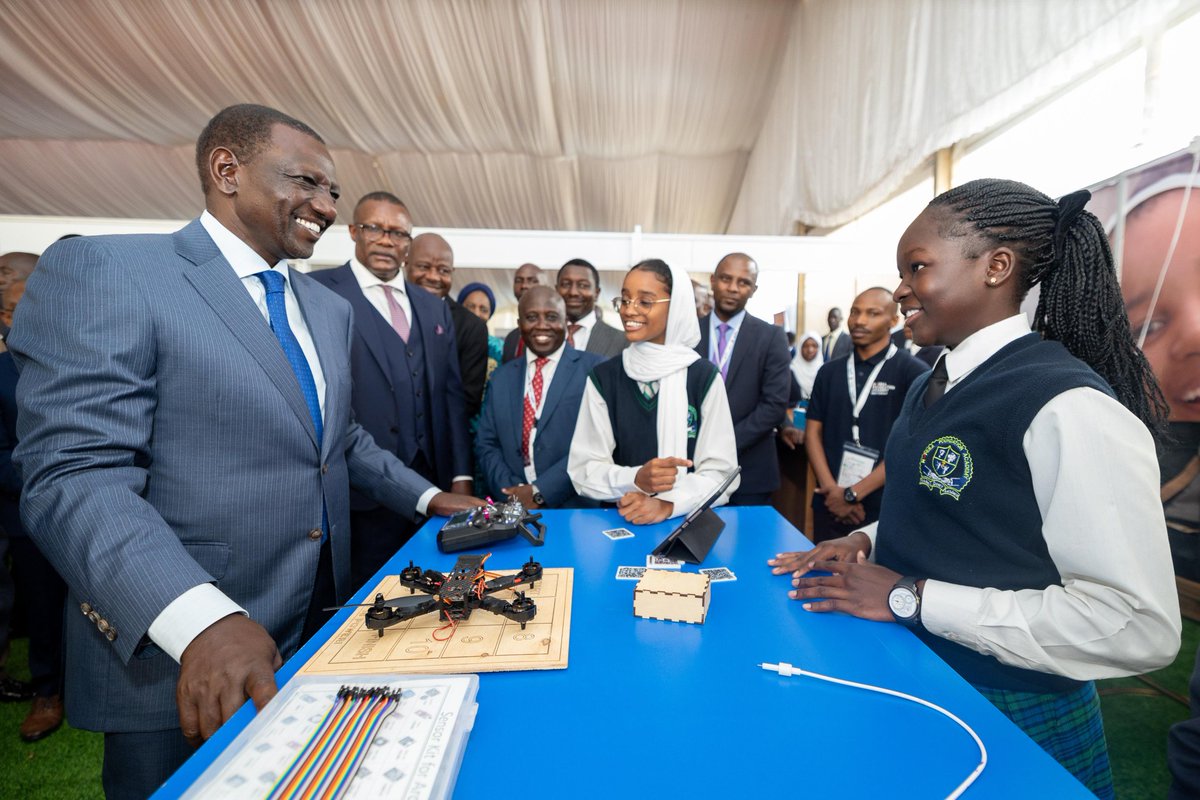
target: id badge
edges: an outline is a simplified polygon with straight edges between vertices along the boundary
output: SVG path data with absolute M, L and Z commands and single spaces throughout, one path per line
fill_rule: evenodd
M 837 479 L 837 484 L 842 487 L 853 486 L 867 476 L 874 468 L 880 455 L 879 451 L 850 442 L 845 442 L 843 449 L 843 453 Z

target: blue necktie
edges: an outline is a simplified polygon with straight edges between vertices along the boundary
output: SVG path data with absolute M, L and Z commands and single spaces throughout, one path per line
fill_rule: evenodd
M 285 278 L 278 272 L 269 270 L 255 274 L 263 283 L 266 290 L 266 300 L 271 328 L 279 341 L 296 377 L 303 395 L 314 425 L 318 446 L 322 442 L 323 422 L 315 382 L 308 362 L 288 323 L 284 292 Z
M 271 328 L 279 341 L 297 379 L 314 425 L 317 443 L 320 447 L 323 435 L 323 422 L 315 382 L 307 360 L 289 325 L 285 301 L 285 278 L 277 271 L 269 270 L 255 274 L 263 283 L 266 290 L 266 300 Z M 329 528 L 325 502 L 322 497 L 322 542 L 327 541 Z

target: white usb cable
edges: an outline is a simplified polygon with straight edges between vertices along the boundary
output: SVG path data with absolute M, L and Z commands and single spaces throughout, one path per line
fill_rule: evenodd
M 984 769 L 987 763 L 987 751 L 981 739 L 972 728 L 956 715 L 942 707 L 923 699 L 899 691 L 829 676 L 801 669 L 785 662 L 777 664 L 763 663 L 759 665 L 762 669 L 778 673 L 782 676 L 805 676 L 829 682 L 898 697 L 930 708 L 944 715 L 959 725 L 972 737 L 980 751 L 980 760 L 977 766 L 955 790 L 945 800 L 956 800 L 974 782 Z

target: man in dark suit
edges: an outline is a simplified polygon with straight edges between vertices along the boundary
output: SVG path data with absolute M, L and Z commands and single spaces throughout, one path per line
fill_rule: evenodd
M 196 152 L 207 211 L 175 234 L 82 237 L 56 243 L 42 256 L 15 317 L 10 347 L 21 371 L 17 447 L 13 457 L 25 481 L 21 510 L 26 529 L 69 586 L 66 626 L 66 705 L 72 725 L 106 732 L 103 781 L 108 798 L 145 797 L 250 696 L 260 709 L 276 692 L 274 672 L 327 617 L 320 609 L 350 595 L 349 485 L 407 516 L 454 513 L 478 501 L 442 492 L 381 449 L 351 417 L 350 343 L 353 335 L 350 304 L 286 263 L 307 256 L 336 216 L 337 183 L 328 149 L 312 128 L 273 109 L 242 104 L 219 112 L 200 135 Z
M 606 359 L 618 354 L 629 344 L 623 332 L 601 321 L 595 307 L 600 291 L 600 281 L 597 269 L 588 261 L 578 258 L 566 262 L 559 270 L 556 279 L 556 286 L 565 303 L 568 321 L 567 330 L 567 341 L 578 350 L 596 354 Z
M 529 262 L 520 266 L 515 273 L 513 283 L 513 293 L 518 303 L 526 290 L 534 286 L 543 285 L 543 271 L 536 265 Z M 520 327 L 519 326 L 511 331 L 505 338 L 502 349 L 502 363 L 506 363 L 522 353 L 524 348 Z
M 471 420 L 479 413 L 487 374 L 488 348 L 488 332 L 486 323 L 449 297 L 454 267 L 454 254 L 448 242 L 436 233 L 424 233 L 413 239 L 405 271 L 408 281 L 441 298 L 449 309 L 454 326 L 457 344 L 461 378 L 466 400 L 466 417 Z
M 774 442 L 774 431 L 785 419 L 791 381 L 787 343 L 783 329 L 753 317 L 746 312 L 746 305 L 757 289 L 758 268 L 756 262 L 744 253 L 732 253 L 722 258 L 711 278 L 714 306 L 712 314 L 700 319 L 701 339 L 696 349 L 701 356 L 712 361 L 720 370 L 728 396 L 738 453 L 738 462 L 742 469 L 740 486 L 730 499 L 731 505 L 769 505 L 771 495 L 780 485 L 779 467 Z
M 833 359 L 848 355 L 852 352 L 853 344 L 849 335 L 843 325 L 844 318 L 842 310 L 836 306 L 829 310 L 827 317 L 827 322 L 829 329 L 829 333 L 822 337 L 822 348 L 823 359 L 826 364 Z
M 14 581 L 29 640 L 29 664 L 34 695 L 30 711 L 19 727 L 21 739 L 31 742 L 44 738 L 59 728 L 63 720 L 64 710 L 61 697 L 63 612 L 66 593 L 64 582 L 38 548 L 28 537 L 20 520 L 19 501 L 22 488 L 21 477 L 12 462 L 12 452 L 17 442 L 16 424 L 17 416 L 16 391 L 18 373 L 11 353 L 0 353 L 0 523 L 10 538 Z M 11 328 L 14 311 L 24 292 L 26 279 L 18 276 L 2 291 L 3 307 L 0 311 L 0 322 Z
M 354 258 L 337 269 L 315 271 L 310 277 L 347 299 L 354 311 L 354 336 L 351 343 L 352 407 L 355 419 L 377 443 L 431 483 L 465 495 L 472 492 L 470 441 L 466 425 L 465 402 L 449 305 L 405 280 L 402 270 L 408 258 L 412 224 L 409 213 L 400 198 L 386 192 L 372 192 L 358 200 L 349 233 L 356 246 Z M 356 586 L 367 581 L 415 532 L 418 525 L 356 491 L 351 496 L 351 582 Z
M 527 508 L 595 506 L 577 495 L 566 471 L 567 458 L 589 369 L 603 360 L 598 356 L 576 350 L 565 342 L 566 310 L 561 298 L 551 287 L 535 286 L 524 293 L 519 305 L 518 325 L 525 345 L 523 357 L 500 367 L 492 375 L 476 439 L 476 457 L 491 491 L 517 497 Z

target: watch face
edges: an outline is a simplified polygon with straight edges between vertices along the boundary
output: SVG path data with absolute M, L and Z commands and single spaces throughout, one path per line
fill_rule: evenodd
M 904 587 L 895 587 L 890 593 L 888 599 L 889 607 L 895 616 L 902 619 L 911 619 L 917 614 L 918 604 L 915 593 Z

